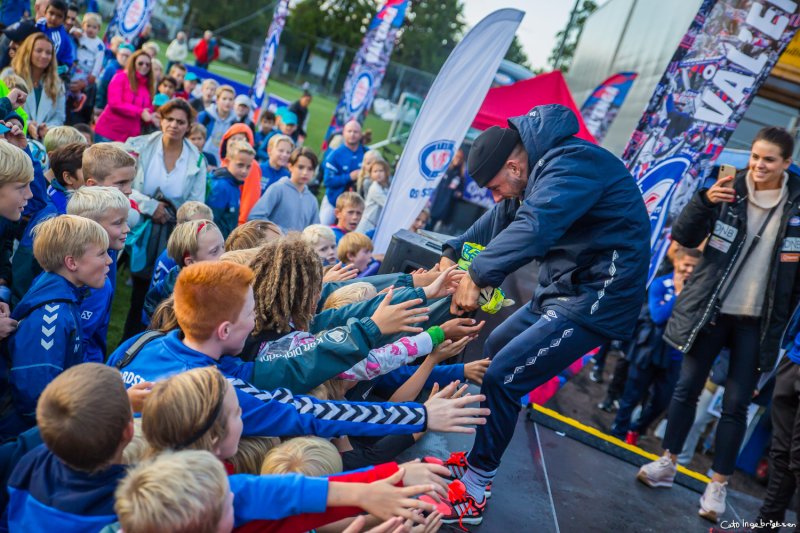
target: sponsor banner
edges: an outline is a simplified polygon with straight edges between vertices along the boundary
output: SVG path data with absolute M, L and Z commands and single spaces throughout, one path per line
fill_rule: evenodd
M 254 109 L 260 110 L 264 101 L 265 91 L 280 39 L 288 13 L 289 5 L 289 0 L 278 0 L 266 38 L 260 54 L 258 65 L 250 93 L 253 101 Z
M 104 36 L 104 40 L 107 45 L 114 36 L 121 36 L 126 42 L 130 42 L 137 37 L 145 25 L 149 22 L 156 0 L 117 0 L 115 4 L 115 9 Z
M 600 144 L 617 115 L 637 75 L 632 72 L 622 72 L 608 78 L 594 90 L 581 107 L 581 114 L 584 122 L 595 140 Z
M 385 253 L 395 231 L 408 228 L 429 200 L 439 180 L 445 172 L 456 150 L 462 142 L 490 87 L 495 74 L 524 15 L 520 10 L 502 9 L 490 14 L 469 31 L 451 53 L 434 81 L 416 119 L 399 162 L 373 239 L 376 253 Z
M 791 0 L 704 0 L 673 56 L 622 156 L 641 189 L 650 214 L 652 255 L 649 280 L 653 280 L 669 238 L 669 228 L 696 189 L 704 180 L 762 84 L 795 34 L 800 23 L 796 2 Z
M 382 82 L 394 47 L 397 33 L 403 22 L 411 0 L 386 0 L 373 19 L 365 35 L 360 48 L 356 54 L 343 87 L 342 94 L 335 110 L 328 130 L 325 136 L 325 144 L 333 134 L 341 131 L 346 123 L 351 120 L 363 121 Z

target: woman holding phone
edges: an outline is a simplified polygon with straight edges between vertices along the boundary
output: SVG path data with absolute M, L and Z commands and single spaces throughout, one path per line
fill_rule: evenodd
M 680 375 L 668 412 L 668 423 L 663 441 L 664 457 L 640 468 L 637 478 L 650 487 L 670 487 L 675 477 L 677 459 L 692 424 L 698 399 L 715 358 L 724 346 L 730 349 L 730 363 L 722 404 L 722 415 L 716 433 L 713 475 L 700 501 L 700 515 L 714 522 L 724 513 L 727 479 L 733 474 L 738 453 L 746 431 L 747 410 L 761 374 L 774 370 L 783 331 L 800 297 L 800 176 L 788 172 L 794 147 L 793 137 L 783 128 L 767 127 L 758 132 L 752 144 L 748 168 L 735 173 L 723 171 L 714 186 L 696 192 L 672 227 L 672 238 L 684 247 L 695 248 L 707 240 L 701 260 L 676 302 L 664 336 L 665 341 L 685 354 Z

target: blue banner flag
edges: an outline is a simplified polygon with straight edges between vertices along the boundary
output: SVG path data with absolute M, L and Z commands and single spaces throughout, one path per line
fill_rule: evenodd
M 365 35 L 360 48 L 356 54 L 343 87 L 342 95 L 335 110 L 325 138 L 326 144 L 332 135 L 341 131 L 346 123 L 351 120 L 363 121 L 382 82 L 394 47 L 397 33 L 404 21 L 406 12 L 410 4 L 410 0 L 387 0 L 373 19 Z
M 115 9 L 106 30 L 104 37 L 104 41 L 107 45 L 114 36 L 120 36 L 127 42 L 132 42 L 139 34 L 144 27 L 150 20 L 151 15 L 157 0 L 117 0 L 115 4 Z
M 279 43 L 281 34 L 285 25 L 286 18 L 288 14 L 289 4 L 289 0 L 278 0 L 275 9 L 272 21 L 269 27 L 265 41 L 260 54 L 258 65 L 251 90 L 251 95 L 254 107 L 257 111 L 261 109 L 264 99 L 266 87 Z
M 761 86 L 800 25 L 796 2 L 791 0 L 704 0 L 673 56 L 622 156 L 641 189 L 651 221 L 651 259 L 649 282 L 653 279 L 669 245 L 671 224 L 705 178 Z
M 632 72 L 623 72 L 614 75 L 607 79 L 594 90 L 581 107 L 581 115 L 589 131 L 599 144 L 605 136 L 618 113 L 637 75 Z

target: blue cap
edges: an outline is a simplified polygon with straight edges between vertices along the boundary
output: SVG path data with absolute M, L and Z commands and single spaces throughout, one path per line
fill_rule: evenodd
M 285 125 L 298 125 L 298 119 L 297 115 L 286 107 L 281 107 L 276 111 L 276 115 L 280 117 Z
M 193 72 L 189 72 L 184 76 L 184 80 L 187 81 L 199 81 L 199 77 L 194 73 Z

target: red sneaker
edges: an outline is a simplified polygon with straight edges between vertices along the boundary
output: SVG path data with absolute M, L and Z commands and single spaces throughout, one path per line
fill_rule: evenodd
M 474 498 L 467 493 L 466 488 L 461 481 L 455 480 L 449 485 L 448 496 L 448 501 L 444 502 L 448 507 L 450 511 L 442 516 L 442 523 L 451 524 L 457 523 L 461 529 L 467 531 L 462 524 L 479 525 L 482 521 L 482 516 L 486 507 L 486 499 L 481 503 L 477 503 Z
M 628 444 L 636 446 L 638 444 L 639 432 L 635 431 L 628 431 L 625 438 L 625 442 Z
M 449 469 L 451 474 L 451 479 L 460 480 L 466 472 L 468 465 L 466 457 L 466 452 L 453 452 L 447 460 L 441 463 Z M 485 488 L 485 497 L 489 499 L 492 495 L 492 483 L 489 483 Z

